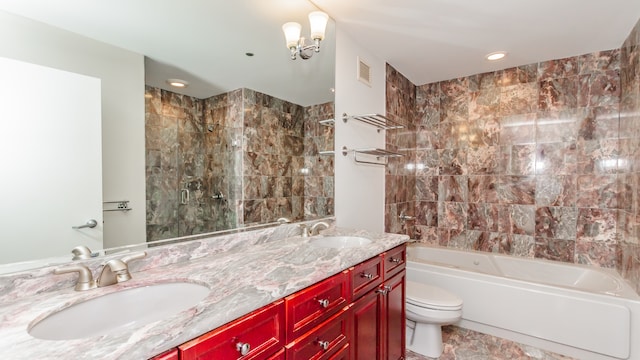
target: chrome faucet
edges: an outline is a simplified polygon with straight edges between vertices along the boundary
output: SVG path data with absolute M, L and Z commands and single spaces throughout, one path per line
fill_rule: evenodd
M 139 252 L 141 253 L 136 253 L 126 256 L 121 259 L 114 259 L 110 260 L 104 265 L 100 274 L 96 281 L 98 287 L 102 287 L 112 285 L 118 283 L 127 281 L 131 279 L 131 275 L 128 268 L 128 263 L 133 260 L 144 258 L 146 256 L 146 252 Z
M 313 236 L 318 234 L 318 232 L 317 228 L 321 226 L 325 229 L 329 228 L 329 224 L 325 222 L 318 222 L 316 223 L 310 227 L 309 227 L 305 224 L 300 224 L 299 227 L 301 228 L 302 232 L 302 237 L 306 237 Z
M 131 279 L 131 275 L 128 268 L 128 262 L 133 260 L 142 258 L 146 256 L 146 252 L 141 252 L 126 256 L 121 259 L 113 259 L 108 261 L 103 267 L 98 279 L 94 280 L 91 271 L 87 266 L 78 264 L 68 266 L 54 269 L 54 274 L 58 275 L 67 273 L 78 272 L 78 277 L 75 287 L 75 291 L 83 291 L 99 287 L 107 286 L 126 281 Z

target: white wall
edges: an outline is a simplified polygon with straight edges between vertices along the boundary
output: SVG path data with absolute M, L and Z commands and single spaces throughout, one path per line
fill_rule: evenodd
M 378 232 L 384 232 L 384 185 L 385 166 L 355 164 L 351 153 L 345 158 L 340 151 L 344 145 L 349 149 L 364 148 L 385 148 L 385 131 L 378 132 L 374 127 L 353 120 L 343 123 L 342 118 L 343 112 L 351 115 L 376 113 L 385 114 L 385 62 L 363 48 L 347 34 L 342 31 L 339 22 L 336 26 L 336 54 L 335 111 L 336 115 L 335 136 L 335 210 L 337 226 L 362 229 Z M 356 76 L 358 56 L 371 66 L 371 88 L 358 80 Z
M 102 84 L 103 196 L 104 201 L 117 200 L 130 200 L 130 205 L 134 210 L 127 212 L 104 212 L 104 238 L 105 247 L 144 242 L 146 238 L 145 223 L 145 149 L 144 126 L 144 56 L 115 47 L 53 27 L 0 11 L 0 56 L 24 61 L 99 78 Z

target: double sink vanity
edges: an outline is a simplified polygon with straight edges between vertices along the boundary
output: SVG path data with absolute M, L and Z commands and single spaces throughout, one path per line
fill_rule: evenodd
M 409 237 L 392 234 L 375 234 L 364 231 L 330 228 L 314 236 L 300 236 L 300 224 L 289 224 L 272 228 L 238 233 L 146 249 L 146 257 L 131 253 L 84 261 L 81 265 L 98 275 L 106 262 L 127 257 L 131 280 L 82 291 L 73 290 L 78 274 L 54 275 L 55 266 L 0 278 L 0 299 L 4 305 L 0 309 L 0 358 L 146 359 L 160 355 L 158 359 L 198 358 L 218 347 L 238 356 L 232 358 L 291 359 L 317 358 L 346 359 L 372 351 L 376 354 L 397 351 L 385 345 L 376 344 L 382 338 L 374 338 L 358 346 L 358 339 L 365 339 L 371 331 L 359 331 L 372 326 L 398 326 L 403 323 L 405 243 Z M 404 341 L 394 331 L 395 343 Z M 376 336 L 388 336 L 381 328 Z M 390 311 L 399 316 L 388 318 Z

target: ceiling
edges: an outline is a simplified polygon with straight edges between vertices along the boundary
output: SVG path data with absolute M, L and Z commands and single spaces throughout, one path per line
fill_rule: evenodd
M 395 0 L 310 0 L 335 19 L 338 27 L 346 32 L 363 46 L 390 64 L 417 85 L 549 60 L 556 59 L 620 47 L 640 17 L 640 1 L 636 0 Z M 502 60 L 494 62 L 485 61 L 485 55 L 497 51 L 508 51 L 508 56 Z
M 285 22 L 294 21 L 302 23 L 302 36 L 309 35 L 308 13 L 318 9 L 306 0 L 119 0 L 0 0 L 0 9 L 67 30 L 144 55 L 147 84 L 201 98 L 205 98 L 242 87 L 246 87 L 305 106 L 333 100 L 333 88 L 335 73 L 335 24 L 329 23 L 325 40 L 321 44 L 321 51 L 308 60 L 291 60 L 281 27 Z M 179 90 L 171 88 L 165 81 L 171 77 L 189 81 L 189 87 Z M 247 52 L 254 53 L 252 57 L 245 56 Z
M 303 25 L 303 35 L 309 31 L 306 14 L 316 9 L 308 0 L 135 0 L 0 0 L 0 9 L 40 21 L 145 55 L 147 84 L 168 89 L 167 78 L 181 78 L 191 83 L 182 93 L 203 98 L 245 86 L 304 106 L 333 100 L 335 45 L 335 26 L 331 21 L 321 52 L 309 60 L 290 60 L 281 29 L 283 22 L 296 21 Z M 393 66 L 417 85 L 521 65 L 619 47 L 640 17 L 640 1 L 635 0 L 365 0 L 311 0 L 314 4 L 330 14 L 339 27 L 365 47 Z M 485 60 L 485 55 L 498 50 L 508 51 L 506 59 L 495 62 Z M 253 57 L 245 56 L 247 52 L 255 53 Z

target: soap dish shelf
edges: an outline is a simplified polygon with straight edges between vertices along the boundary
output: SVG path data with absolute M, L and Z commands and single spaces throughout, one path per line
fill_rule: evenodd
M 342 155 L 347 156 L 351 151 L 354 155 L 354 161 L 361 164 L 386 165 L 388 164 L 388 159 L 391 158 L 402 157 L 405 155 L 398 153 L 382 149 L 374 148 L 352 149 L 348 149 L 345 145 L 342 148 Z M 375 157 L 376 161 L 366 160 L 366 157 Z M 365 159 L 361 158 L 365 155 Z
M 382 115 L 378 114 L 369 114 L 349 116 L 345 112 L 342 119 L 345 124 L 351 119 L 359 121 L 367 124 L 376 127 L 378 132 L 382 130 L 402 129 L 405 126 Z

